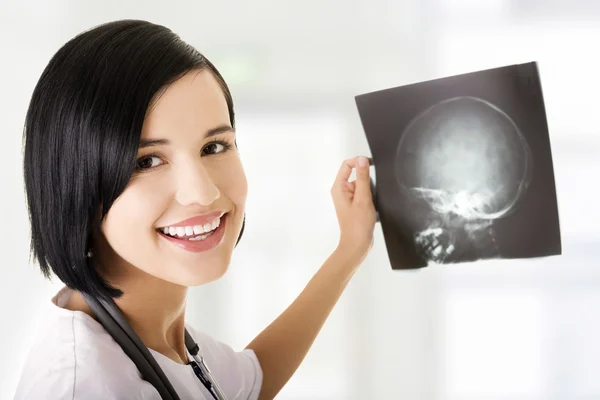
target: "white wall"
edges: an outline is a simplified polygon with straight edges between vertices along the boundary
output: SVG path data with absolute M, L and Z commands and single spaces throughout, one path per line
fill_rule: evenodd
M 346 291 L 300 369 L 278 399 L 495 399 L 600 399 L 600 318 L 600 277 L 596 249 L 600 244 L 600 188 L 600 144 L 599 79 L 600 8 L 591 1 L 366 0 L 353 2 L 337 0 L 286 2 L 267 0 L 249 2 L 187 1 L 3 1 L 0 5 L 0 74 L 2 85 L 0 130 L 4 145 L 0 171 L 4 193 L 2 200 L 0 307 L 5 318 L 0 345 L 0 399 L 11 398 L 41 307 L 60 286 L 60 282 L 48 283 L 28 260 L 28 229 L 21 175 L 21 135 L 24 116 L 33 87 L 50 57 L 66 41 L 84 29 L 112 19 L 141 18 L 168 25 L 215 62 L 229 82 L 237 102 L 239 142 L 250 185 L 247 232 L 234 255 L 231 271 L 219 282 L 191 290 L 189 317 L 193 324 L 240 349 L 292 301 L 336 244 L 337 225 L 328 190 L 341 159 L 369 151 L 354 105 L 353 95 L 411 82 L 517 62 L 539 60 L 551 132 L 565 255 L 550 259 L 488 263 L 394 273 L 390 268 L 379 229 L 374 249 Z

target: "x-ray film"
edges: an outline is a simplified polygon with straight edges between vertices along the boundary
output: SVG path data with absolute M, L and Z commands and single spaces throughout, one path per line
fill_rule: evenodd
M 448 264 L 490 259 L 511 259 L 541 257 L 561 254 L 561 240 L 552 156 L 542 91 L 537 65 L 533 62 L 453 76 L 355 96 L 358 110 L 372 155 L 375 175 L 375 201 L 392 269 L 413 269 L 435 264 Z

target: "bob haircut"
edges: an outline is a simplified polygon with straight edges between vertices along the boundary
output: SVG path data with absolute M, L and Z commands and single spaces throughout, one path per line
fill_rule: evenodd
M 134 169 L 143 122 L 148 111 L 169 85 L 190 71 L 208 69 L 221 85 L 227 104 L 231 126 L 236 128 L 231 94 L 223 78 L 210 61 L 168 28 L 142 20 L 120 20 L 102 24 L 81 33 L 63 45 L 48 63 L 34 89 L 26 116 L 23 135 L 24 147 L 24 179 L 31 230 L 31 256 L 37 261 L 44 276 L 50 280 L 50 270 L 69 287 L 98 298 L 119 298 L 124 292 L 111 286 L 98 273 L 94 257 L 86 257 L 94 236 L 100 232 L 101 223 L 114 202 L 126 188 Z

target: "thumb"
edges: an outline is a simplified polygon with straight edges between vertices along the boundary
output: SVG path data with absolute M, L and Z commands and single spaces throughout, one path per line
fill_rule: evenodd
M 370 176 L 370 167 L 369 169 L 370 161 L 365 157 L 361 156 L 357 158 L 356 169 L 356 186 L 354 198 L 356 200 L 363 201 L 371 199 Z

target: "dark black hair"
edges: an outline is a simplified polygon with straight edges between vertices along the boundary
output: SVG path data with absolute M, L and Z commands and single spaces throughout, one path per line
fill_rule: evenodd
M 93 237 L 100 232 L 100 225 L 113 203 L 127 186 L 134 168 L 143 122 L 148 111 L 167 86 L 192 70 L 209 70 L 221 85 L 228 106 L 231 126 L 235 128 L 233 104 L 230 92 L 224 80 L 212 63 L 168 28 L 142 20 L 120 20 L 103 24 L 81 33 L 62 46 L 46 66 L 32 94 L 24 125 L 24 179 L 31 229 L 31 254 L 38 263 L 44 276 L 50 280 L 50 270 L 69 287 L 96 297 L 115 298 L 122 296 L 122 291 L 109 285 L 98 273 L 94 257 L 86 257 Z

